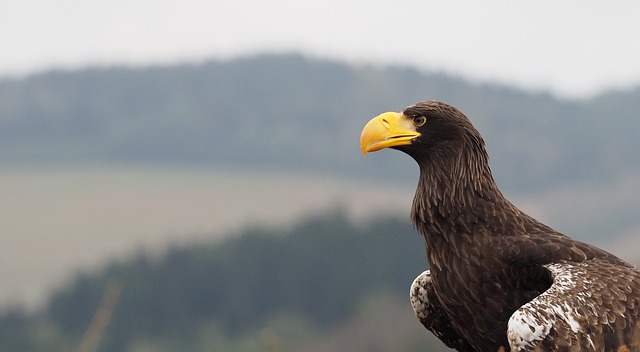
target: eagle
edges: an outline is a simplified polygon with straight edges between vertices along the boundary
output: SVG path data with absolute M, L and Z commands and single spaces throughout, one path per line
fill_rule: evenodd
M 640 351 L 640 272 L 627 262 L 604 250 L 568 237 L 528 215 L 504 197 L 493 178 L 483 138 L 463 113 L 455 107 L 439 101 L 423 101 L 407 107 L 400 112 L 386 112 L 372 119 L 364 126 L 360 141 L 363 154 L 389 148 L 400 150 L 413 158 L 419 166 L 420 174 L 411 212 L 411 221 L 424 239 L 429 269 L 417 277 L 410 287 L 410 302 L 418 320 L 447 346 L 460 351 Z

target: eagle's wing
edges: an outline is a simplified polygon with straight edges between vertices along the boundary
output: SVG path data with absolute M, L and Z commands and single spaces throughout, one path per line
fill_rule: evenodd
M 582 262 L 562 262 L 544 265 L 550 272 L 553 278 L 553 283 L 549 289 L 517 310 L 508 321 L 508 339 L 512 351 L 549 351 L 553 350 L 580 351 L 640 351 L 640 272 L 631 267 L 599 259 L 595 259 Z
M 410 289 L 410 301 L 415 314 L 419 321 L 448 347 L 453 348 L 459 351 L 475 351 L 464 338 L 460 337 L 451 327 L 449 318 L 442 310 L 440 304 L 435 295 L 431 278 L 430 271 L 428 270 L 420 274 L 413 282 Z

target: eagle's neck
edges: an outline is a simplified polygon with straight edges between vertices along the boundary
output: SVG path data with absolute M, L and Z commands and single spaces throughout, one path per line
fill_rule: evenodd
M 420 177 L 412 209 L 412 219 L 416 227 L 427 240 L 429 246 L 429 237 L 440 236 L 445 236 L 446 242 L 455 241 L 456 237 L 474 233 L 478 228 L 491 225 L 493 233 L 501 233 L 500 229 L 496 228 L 502 224 L 505 217 L 518 217 L 522 213 L 506 199 L 499 190 L 492 176 L 488 161 L 488 157 L 483 145 L 466 145 L 466 148 L 461 148 L 457 151 L 445 150 L 439 153 L 430 153 L 427 158 L 417 159 L 420 169 Z M 502 209 L 500 215 L 492 210 Z

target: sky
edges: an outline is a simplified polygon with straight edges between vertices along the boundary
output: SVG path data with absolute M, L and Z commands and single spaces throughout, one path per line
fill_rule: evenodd
M 221 0 L 116 0 L 106 1 L 84 0 L 4 0 L 0 5 L 0 77 L 20 77 L 50 69 L 73 69 L 91 66 L 127 65 L 138 66 L 201 62 L 212 59 L 227 59 L 260 53 L 300 52 L 316 57 L 340 60 L 358 64 L 409 65 L 424 70 L 446 72 L 481 82 L 497 82 L 535 90 L 547 90 L 559 96 L 586 97 L 611 89 L 627 89 L 640 85 L 640 1 L 541 0 L 537 1 L 492 0 L 484 1 L 422 1 L 416 0 L 370 1 L 328 0 L 317 1 Z

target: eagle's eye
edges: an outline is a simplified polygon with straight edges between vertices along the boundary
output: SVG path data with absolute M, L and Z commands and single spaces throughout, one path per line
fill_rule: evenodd
M 417 116 L 413 118 L 413 124 L 417 127 L 423 126 L 426 122 L 426 117 L 422 116 Z

